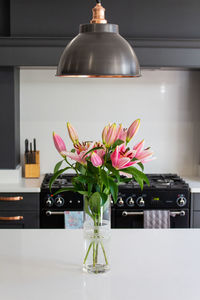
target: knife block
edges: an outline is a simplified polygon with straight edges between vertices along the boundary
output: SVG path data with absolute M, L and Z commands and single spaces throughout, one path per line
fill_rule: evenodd
M 40 152 L 38 151 L 36 151 L 36 163 L 34 164 L 26 164 L 25 162 L 25 167 L 24 172 L 25 178 L 39 178 L 40 176 Z M 26 162 L 26 157 L 25 160 Z

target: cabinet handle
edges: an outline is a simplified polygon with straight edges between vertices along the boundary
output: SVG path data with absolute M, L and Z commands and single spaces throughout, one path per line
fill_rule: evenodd
M 0 221 L 18 221 L 23 220 L 24 217 L 22 216 L 14 216 L 12 217 L 0 217 Z
M 17 196 L 15 197 L 0 197 L 0 201 L 18 201 L 23 200 L 23 197 L 21 196 Z

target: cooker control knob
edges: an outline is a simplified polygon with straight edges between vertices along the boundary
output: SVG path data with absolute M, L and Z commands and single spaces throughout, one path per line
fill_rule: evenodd
M 47 200 L 46 201 L 46 205 L 49 207 L 53 206 L 54 201 L 53 198 L 49 196 Z
M 122 198 L 123 197 L 118 197 L 117 204 L 120 208 L 121 207 L 124 206 L 124 202 Z
M 181 207 L 185 206 L 187 202 L 186 198 L 183 196 L 179 196 L 181 197 L 177 198 L 177 202 L 176 200 L 178 206 Z
M 126 201 L 126 202 L 129 207 L 133 207 L 135 203 L 132 197 L 128 197 Z
M 55 199 L 55 203 L 57 207 L 60 207 L 64 205 L 64 199 L 60 196 L 59 196 Z
M 143 198 L 144 197 L 139 197 L 137 200 L 137 205 L 140 207 L 144 207 L 145 206 L 145 202 Z

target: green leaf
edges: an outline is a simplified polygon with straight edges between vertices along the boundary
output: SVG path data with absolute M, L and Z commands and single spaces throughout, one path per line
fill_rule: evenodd
M 94 178 L 94 177 L 84 175 L 81 175 L 77 176 L 73 179 L 76 181 L 78 181 L 84 184 L 92 183 L 96 183 L 95 179 Z
M 109 171 L 113 173 L 113 176 L 114 174 L 119 183 L 120 179 L 120 176 L 119 171 L 114 168 L 109 162 L 108 164 L 107 162 L 106 167 Z
M 70 152 L 75 153 L 76 150 L 74 148 L 70 150 L 72 151 Z
M 76 165 L 76 167 L 81 174 L 84 175 L 85 175 L 86 171 L 85 167 L 81 164 L 77 162 Z
M 114 150 L 116 147 L 124 143 L 125 142 L 119 139 L 115 141 L 111 148 Z
M 108 199 L 108 195 L 104 193 L 101 192 L 100 194 L 102 199 L 102 206 L 105 204 Z
M 102 181 L 104 185 L 108 188 L 109 186 L 108 176 L 105 170 L 101 169 L 100 170 L 100 176 Z
M 89 176 L 98 175 L 99 171 L 100 170 L 92 165 L 94 164 L 90 163 L 92 162 L 88 160 L 87 163 L 87 174 L 91 175 Z
M 135 176 L 135 179 L 139 184 L 142 191 L 143 189 L 144 184 L 143 179 L 142 179 L 139 177 Z
M 59 162 L 55 165 L 54 172 L 54 173 L 58 172 L 64 160 L 63 160 Z
M 89 197 L 92 191 L 93 185 L 92 183 L 88 183 L 88 193 Z
M 149 180 L 148 178 L 145 174 L 134 167 L 131 167 L 123 169 L 123 172 L 128 173 L 132 175 L 140 178 L 149 185 L 151 184 L 149 184 Z
M 118 187 L 115 181 L 110 177 L 108 177 L 109 181 L 110 190 L 113 198 L 114 203 L 116 203 L 118 194 Z
M 126 177 L 124 178 L 121 177 L 120 180 L 120 182 L 124 183 L 128 183 L 133 180 L 132 176 L 131 178 Z
M 83 158 L 89 154 L 89 153 L 99 149 L 103 149 L 103 147 L 95 147 L 91 149 L 87 152 L 85 154 L 83 157 Z
M 144 166 L 140 161 L 138 164 L 140 167 L 143 172 L 144 170 Z
M 105 188 L 103 192 L 105 194 L 108 196 L 110 193 L 110 187 L 106 188 Z
M 64 189 L 60 189 L 53 194 L 53 196 L 54 196 L 63 192 L 68 191 L 77 192 L 73 189 L 75 188 L 62 188 Z
M 93 193 L 91 197 L 89 199 L 89 205 L 92 213 L 95 214 L 100 214 L 101 206 L 102 198 L 101 200 L 101 196 L 98 192 L 94 192 L 96 193 Z
M 51 192 L 51 188 L 53 183 L 58 177 L 60 175 L 66 171 L 66 170 L 71 169 L 71 167 L 67 167 L 65 168 L 60 170 L 55 173 L 51 178 L 49 184 L 49 188 Z
M 79 194 L 84 195 L 88 195 L 88 192 L 86 191 L 82 191 L 81 190 L 77 191 Z

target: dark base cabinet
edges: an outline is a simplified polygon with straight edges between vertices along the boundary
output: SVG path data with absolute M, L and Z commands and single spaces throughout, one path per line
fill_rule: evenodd
M 192 194 L 192 208 L 191 223 L 191 227 L 194 228 L 200 228 L 200 193 L 194 193 L 196 194 Z
M 0 229 L 19 229 L 30 228 L 28 229 L 40 228 L 39 215 L 39 193 L 0 193 Z

